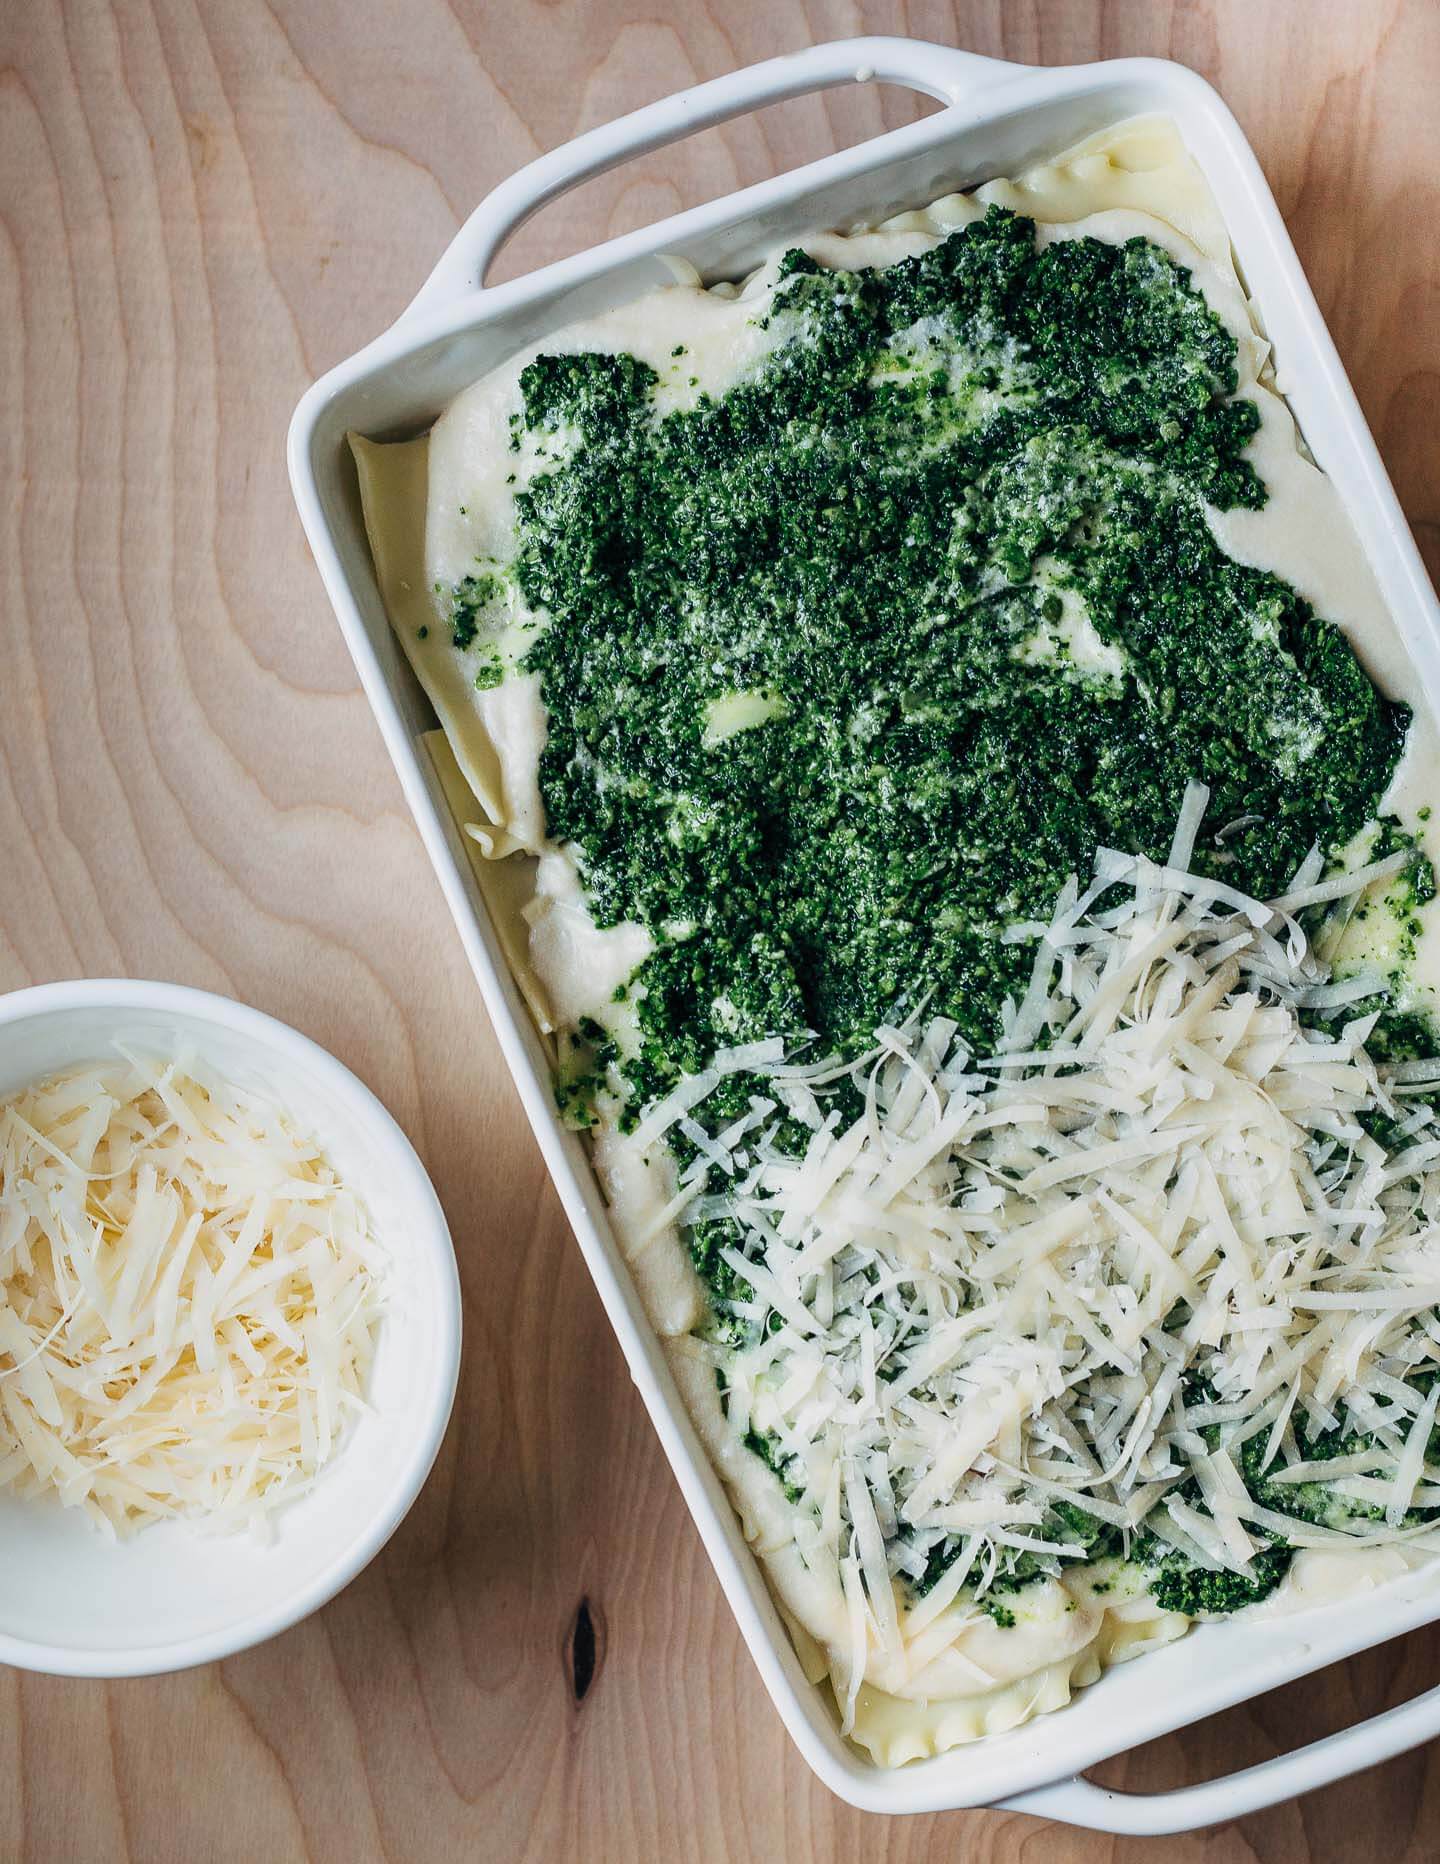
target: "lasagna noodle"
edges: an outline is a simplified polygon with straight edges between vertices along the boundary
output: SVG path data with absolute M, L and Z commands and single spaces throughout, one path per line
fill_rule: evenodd
M 593 1015 L 625 1043 L 634 1037 L 629 1007 L 611 1002 L 616 964 L 649 946 L 641 927 L 618 927 L 589 938 L 574 852 L 547 842 L 537 786 L 545 718 L 533 678 L 512 673 L 496 688 L 476 693 L 448 639 L 446 592 L 482 557 L 505 561 L 514 546 L 514 491 L 535 460 L 510 448 L 508 424 L 522 368 L 539 353 L 630 352 L 657 370 L 661 410 L 725 388 L 758 364 L 773 341 L 754 315 L 775 282 L 772 263 L 737 288 L 678 285 L 556 333 L 514 357 L 458 398 L 427 438 L 384 448 L 354 437 L 367 525 L 390 618 L 439 718 L 478 808 L 461 791 L 457 813 L 481 854 L 525 875 L 506 895 L 484 886 L 524 992 L 543 1028 Z M 1388 692 L 1416 691 L 1417 682 L 1335 490 L 1310 460 L 1273 382 L 1268 346 L 1232 265 L 1224 219 L 1172 124 L 1152 117 L 1100 133 L 1053 162 L 859 232 L 817 235 L 797 243 L 826 267 L 882 266 L 925 249 L 997 203 L 1036 220 L 1041 241 L 1087 235 L 1111 242 L 1147 236 L 1183 264 L 1238 343 L 1239 388 L 1262 414 L 1251 454 L 1271 496 L 1263 512 L 1210 513 L 1215 537 L 1230 555 L 1281 575 L 1345 630 L 1370 674 Z M 881 1764 L 898 1764 L 1017 1724 L 1064 1701 L 1105 1666 L 1178 1637 L 1189 1621 L 1142 1598 L 1112 1605 L 1053 1580 L 1052 1612 L 1007 1632 L 952 1605 L 953 1642 L 916 1672 L 903 1631 L 899 1651 L 880 1652 L 872 1635 L 853 1733 Z M 677 1228 L 662 1219 L 675 1179 L 664 1160 L 645 1161 L 603 1118 L 593 1153 L 618 1238 L 690 1412 L 813 1674 L 831 1673 L 838 1699 L 845 1693 L 849 1618 L 836 1564 L 805 1545 L 804 1524 L 767 1466 L 741 1443 L 719 1403 L 713 1356 L 691 1334 L 705 1301 Z M 1386 804 L 1413 811 L 1437 748 L 1431 719 L 1420 716 Z M 546 942 L 543 928 L 560 894 L 575 936 Z M 512 662 L 520 637 L 502 628 L 490 645 Z M 1440 821 L 1427 830 L 1426 852 L 1440 860 Z M 506 626 L 544 625 L 541 617 L 515 614 Z
M 426 506 L 429 487 L 429 437 L 425 436 L 405 442 L 381 445 L 354 433 L 348 437 L 356 464 L 366 527 L 380 590 L 394 632 L 435 711 L 454 760 L 479 805 L 491 841 L 484 851 L 500 859 L 522 845 L 507 833 L 508 812 L 500 744 L 457 657 L 447 647 L 425 571 Z M 473 816 L 473 807 L 464 809 L 464 818 Z
M 473 820 L 477 798 L 460 767 L 453 742 L 443 729 L 424 733 L 421 740 L 435 773 L 447 811 L 462 830 L 472 874 L 497 934 L 505 961 L 542 1036 L 552 1037 L 556 1026 L 549 1002 L 530 960 L 528 925 L 523 912 L 535 895 L 536 859 L 520 851 L 510 850 L 511 858 L 503 858 L 494 851 L 500 832 L 490 822 L 478 823 Z
M 1129 1617 L 1123 1610 L 1106 1612 L 1095 1634 L 1073 1651 L 1043 1664 L 1024 1675 L 965 1696 L 919 1701 L 896 1697 L 867 1684 L 861 1687 L 856 1699 L 851 1738 L 867 1749 L 879 1766 L 899 1766 L 987 1736 L 1008 1732 L 1035 1716 L 1066 1706 L 1075 1691 L 1096 1681 L 1105 1669 L 1173 1642 L 1189 1629 L 1190 1620 L 1181 1614 L 1164 1612 L 1146 1603 L 1146 1608 Z

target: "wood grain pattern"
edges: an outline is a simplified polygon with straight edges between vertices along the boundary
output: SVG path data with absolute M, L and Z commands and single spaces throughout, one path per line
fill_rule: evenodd
M 392 1106 L 433 1169 L 462 1258 L 468 1336 L 461 1399 L 436 1475 L 388 1552 L 324 1613 L 262 1650 L 180 1677 L 102 1686 L 0 1672 L 0 1858 L 34 1860 L 791 1860 L 1199 1861 L 1424 1860 L 1440 1855 L 1440 1767 L 1427 1752 L 1237 1826 L 1164 1844 L 1118 1843 L 995 1813 L 882 1822 L 835 1804 L 792 1753 L 733 1629 L 530 1142 L 448 920 L 304 547 L 282 471 L 285 421 L 305 384 L 396 315 L 470 204 L 518 164 L 585 127 L 685 83 L 817 39 L 868 30 L 908 32 L 1032 62 L 1152 52 L 1191 63 L 1220 85 L 1258 148 L 1433 571 L 1440 566 L 1440 145 L 1440 8 L 1429 0 L 938 0 L 892 3 L 659 0 L 6 0 L 0 7 L 0 589 L 0 989 L 75 974 L 157 975 L 233 993 L 294 1022 L 342 1055 Z M 918 100 L 872 87 L 781 106 L 594 182 L 537 218 L 501 261 L 511 272 L 911 118 Z M 1416 1692 L 1436 1679 L 1440 1632 L 1402 1643 L 1112 1764 L 1104 1778 L 1153 1787 L 1244 1764 Z M 582 1599 L 594 1632 L 592 1680 L 576 1702 L 574 1634 Z

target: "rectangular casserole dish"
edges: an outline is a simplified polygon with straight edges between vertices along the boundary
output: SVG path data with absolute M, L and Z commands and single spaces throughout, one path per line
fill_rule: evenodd
M 1222 205 L 1244 279 L 1276 350 L 1278 379 L 1317 459 L 1338 487 L 1433 708 L 1440 700 L 1440 606 L 1260 170 L 1232 116 L 1203 80 L 1168 61 L 1130 60 L 1053 70 L 1027 68 L 899 38 L 827 43 L 694 88 L 578 138 L 511 177 L 473 213 L 399 322 L 309 390 L 291 422 L 288 460 L 297 503 L 328 592 L 443 889 L 537 1139 L 637 1384 L 751 1653 L 786 1726 L 812 1768 L 842 1799 L 871 1812 L 923 1812 L 991 1803 L 1113 1832 L 1152 1834 L 1189 1829 L 1267 1806 L 1403 1751 L 1440 1732 L 1440 1689 L 1317 1743 L 1227 1778 L 1155 1796 L 1106 1792 L 1080 1777 L 1086 1767 L 1440 1616 L 1440 1588 L 1423 1568 L 1350 1607 L 1206 1626 L 1138 1663 L 1111 1671 L 1055 1714 L 907 1768 L 878 1769 L 841 1739 L 830 1703 L 807 1681 L 729 1503 L 687 1417 L 631 1283 L 580 1140 L 558 1122 L 545 1054 L 510 973 L 420 736 L 436 722 L 391 632 L 374 574 L 345 433 L 391 436 L 424 430 L 460 391 L 509 354 L 579 317 L 629 300 L 672 277 L 657 254 L 678 254 L 710 280 L 741 275 L 778 243 L 811 230 L 869 222 L 1051 156 L 1097 129 L 1141 113 L 1172 117 Z M 572 185 L 687 133 L 781 99 L 856 80 L 900 83 L 938 98 L 944 107 L 918 123 L 492 289 L 483 282 L 491 258 L 522 220 Z

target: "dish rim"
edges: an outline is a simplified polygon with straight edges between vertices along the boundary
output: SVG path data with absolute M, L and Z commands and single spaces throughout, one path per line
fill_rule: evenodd
M 1143 1725 L 1115 1737 L 1061 1739 L 1078 1702 L 1008 1733 L 899 1768 L 880 1768 L 842 1744 L 817 1687 L 806 1681 L 751 1550 L 673 1387 L 614 1241 L 594 1177 L 559 1124 L 532 1032 L 422 748 L 415 742 L 423 707 L 393 643 L 377 652 L 373 572 L 347 564 L 340 540 L 348 497 L 336 409 L 363 403 L 445 347 L 623 278 L 633 285 L 638 265 L 746 230 L 753 234 L 798 205 L 880 177 L 1026 114 L 1126 94 L 1126 111 L 1100 106 L 1095 128 L 1146 108 L 1174 117 L 1206 174 L 1215 179 L 1188 131 L 1200 127 L 1243 195 L 1247 264 L 1253 257 L 1272 280 L 1263 304 L 1288 361 L 1310 372 L 1304 387 L 1324 408 L 1328 448 L 1347 455 L 1340 489 L 1433 705 L 1440 696 L 1440 607 L 1263 176 L 1236 121 L 1203 78 L 1166 60 L 1130 59 L 1048 69 L 1012 65 L 908 39 L 837 41 L 706 84 L 598 129 L 540 159 L 495 190 L 465 225 L 401 319 L 330 371 L 302 399 L 289 432 L 290 471 L 298 508 L 338 619 L 473 967 L 512 1077 L 628 1363 L 757 1668 L 807 1763 L 841 1797 L 866 1811 L 929 1811 L 996 1803 L 1114 1831 L 1167 1832 L 1239 1816 L 1440 1733 L 1440 1689 L 1309 1747 L 1236 1775 L 1166 1795 L 1110 1795 L 1077 1776 L 1099 1761 L 1415 1627 L 1440 1614 L 1440 1597 L 1397 1580 L 1358 1632 L 1342 1630 L 1342 1613 L 1296 1615 L 1302 1635 L 1250 1640 L 1262 1648 L 1239 1688 L 1232 1668 L 1192 1692 L 1178 1711 L 1154 1670 L 1156 1698 Z M 879 77 L 940 96 L 947 108 L 903 128 L 489 288 L 484 269 L 509 232 L 571 184 L 698 127 L 810 89 Z M 1202 1627 L 1168 1651 L 1191 1647 L 1232 1627 Z M 1303 1635 L 1320 1614 L 1336 1620 L 1324 1639 Z M 1114 1670 L 1076 1698 L 1096 1705 Z M 1001 170 L 956 171 L 966 188 Z M 1356 488 L 1371 505 L 1364 524 L 1355 515 Z M 1235 202 L 1221 203 L 1235 238 Z

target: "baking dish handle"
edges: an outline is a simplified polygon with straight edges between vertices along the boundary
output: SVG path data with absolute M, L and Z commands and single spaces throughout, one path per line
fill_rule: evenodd
M 482 289 L 486 271 L 501 246 L 535 212 L 571 188 L 626 161 L 704 129 L 774 103 L 846 83 L 875 81 L 896 83 L 925 93 L 950 105 L 1002 77 L 1017 76 L 1027 68 L 939 45 L 898 37 L 877 36 L 823 43 L 733 72 L 662 99 L 583 134 L 531 162 L 494 189 L 468 218 L 405 313 L 406 318 Z
M 1098 1786 L 1080 1774 L 998 1803 L 1003 1808 L 1094 1830 L 1126 1835 L 1156 1836 L 1184 1832 L 1240 1818 L 1332 1783 L 1405 1752 L 1440 1733 L 1440 1687 L 1299 1749 L 1230 1775 L 1167 1792 L 1151 1793 L 1116 1791 Z

